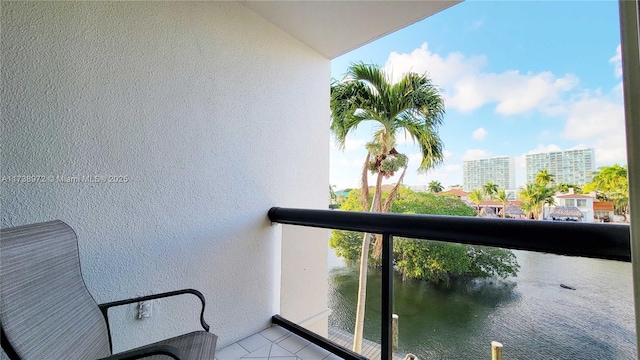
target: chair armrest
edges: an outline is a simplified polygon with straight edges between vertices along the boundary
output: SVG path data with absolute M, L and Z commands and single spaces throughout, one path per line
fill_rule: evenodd
M 200 315 L 200 321 L 202 326 L 204 330 L 208 332 L 210 327 L 204 320 L 205 303 L 205 299 L 202 293 L 196 290 L 192 289 L 185 289 L 181 290 L 162 293 L 145 296 L 100 304 L 98 305 L 108 325 L 108 317 L 107 313 L 109 308 L 113 307 L 155 299 L 168 297 L 185 294 L 192 294 L 198 297 L 202 303 L 202 307 Z
M 147 357 L 155 355 L 166 355 L 176 360 L 180 360 L 180 353 L 178 349 L 174 347 L 167 345 L 157 345 L 121 352 L 98 360 L 127 360 L 138 359 Z

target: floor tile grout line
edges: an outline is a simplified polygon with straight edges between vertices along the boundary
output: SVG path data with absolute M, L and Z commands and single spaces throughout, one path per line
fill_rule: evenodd
M 295 351 L 294 355 L 298 356 L 296 355 L 304 349 L 311 345 L 313 343 L 308 343 L 308 344 L 304 346 L 304 347 L 300 349 L 296 352 Z
M 272 342 L 269 349 L 269 353 L 267 357 L 269 359 L 271 358 L 271 354 L 273 347 L 273 345 L 276 343 Z

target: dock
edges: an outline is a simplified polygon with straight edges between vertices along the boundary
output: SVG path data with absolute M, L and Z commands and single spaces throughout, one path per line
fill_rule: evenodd
M 329 340 L 330 340 L 339 345 L 348 349 L 352 349 L 353 343 L 353 334 L 341 329 L 333 327 L 329 327 Z M 375 342 L 363 338 L 362 346 L 362 350 L 361 354 L 371 360 L 377 360 L 381 359 L 381 345 Z M 393 360 L 404 360 L 405 354 L 393 352 Z

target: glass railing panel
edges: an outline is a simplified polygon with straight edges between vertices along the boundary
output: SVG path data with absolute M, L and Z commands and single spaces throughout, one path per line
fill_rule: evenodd
M 630 359 L 636 356 L 631 268 L 631 263 L 554 255 L 524 251 L 513 251 L 520 267 L 517 276 L 480 278 L 464 276 L 437 282 L 403 277 L 399 272 L 395 273 L 394 300 L 394 311 L 399 317 L 399 353 L 415 353 L 419 358 L 436 359 L 491 359 L 491 341 L 498 341 L 504 345 L 503 358 L 606 359 Z
M 355 332 L 358 302 L 360 270 L 359 257 L 363 237 L 363 233 L 353 232 L 337 231 L 332 233 L 329 251 L 329 305 L 332 310 L 329 320 L 330 334 L 343 345 L 353 349 L 353 337 Z M 369 265 L 367 269 L 367 278 L 365 306 L 365 315 L 360 353 L 370 359 L 382 359 L 382 323 L 383 299 L 386 295 L 383 291 L 383 277 L 381 253 L 381 246 L 382 236 L 371 239 Z M 404 359 L 406 354 L 395 351 L 394 359 Z
M 305 226 L 336 227 L 358 230 L 369 228 L 424 237 L 437 236 L 450 239 L 446 242 L 415 241 L 416 247 L 401 237 L 394 237 L 393 311 L 399 318 L 398 346 L 393 358 L 402 358 L 410 352 L 419 358 L 440 359 L 463 358 L 491 359 L 491 343 L 496 341 L 504 344 L 504 358 L 596 358 L 619 359 L 633 358 L 636 352 L 631 271 L 631 263 L 618 261 L 629 259 L 628 228 L 616 226 L 586 226 L 502 220 L 455 219 L 439 217 L 385 216 L 296 209 L 271 210 L 271 220 Z M 331 238 L 327 259 L 328 307 L 332 310 L 327 323 L 327 330 L 336 328 L 347 334 L 353 334 L 357 299 L 358 273 L 357 261 L 363 235 L 356 233 L 338 243 Z M 381 342 L 382 298 L 386 295 L 382 290 L 383 274 L 373 257 L 368 272 L 367 309 L 363 337 L 375 344 Z M 456 233 L 466 243 L 503 244 L 507 247 L 533 249 L 537 252 L 483 247 L 470 247 L 454 243 Z M 452 257 L 455 261 L 444 264 L 416 257 L 422 250 Z M 459 256 L 467 252 L 475 259 L 475 268 Z M 482 277 L 482 270 L 493 269 L 498 276 Z M 551 255 L 544 252 L 549 251 L 586 257 Z M 510 273 L 516 260 L 519 265 L 518 274 Z M 427 270 L 417 271 L 417 264 L 427 264 Z M 465 266 L 471 269 L 470 274 L 458 274 Z M 381 358 L 368 353 L 368 358 Z

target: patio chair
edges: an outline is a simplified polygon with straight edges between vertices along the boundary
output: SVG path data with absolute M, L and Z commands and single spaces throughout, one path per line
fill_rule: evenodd
M 204 320 L 205 299 L 199 291 L 189 289 L 107 303 L 98 306 L 87 289 L 81 274 L 77 241 L 77 237 L 73 229 L 62 221 L 57 220 L 0 230 L 0 321 L 2 348 L 11 359 L 76 359 L 80 360 L 95 359 L 136 359 L 140 358 L 198 360 L 209 359 L 213 360 L 217 336 L 208 332 L 209 327 Z M 191 294 L 197 296 L 202 302 L 200 321 L 204 331 L 197 331 L 117 354 L 112 354 L 112 345 L 107 311 L 112 307 L 181 294 Z

